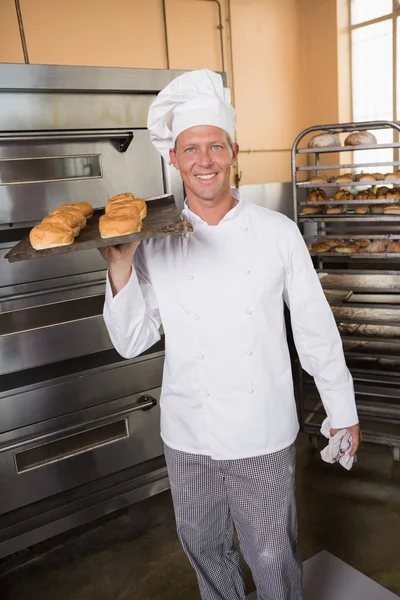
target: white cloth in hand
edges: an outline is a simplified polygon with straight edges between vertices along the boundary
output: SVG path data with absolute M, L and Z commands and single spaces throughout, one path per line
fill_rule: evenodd
M 324 461 L 331 464 L 338 462 L 347 470 L 351 469 L 355 461 L 355 457 L 350 455 L 352 447 L 352 438 L 350 432 L 346 429 L 342 429 L 333 436 L 331 436 L 331 425 L 327 417 L 322 424 L 321 429 L 321 433 L 329 440 L 329 444 L 321 451 L 321 456 Z

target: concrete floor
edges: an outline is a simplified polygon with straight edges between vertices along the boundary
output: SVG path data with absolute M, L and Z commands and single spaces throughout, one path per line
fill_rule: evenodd
M 195 577 L 182 552 L 175 534 L 173 512 L 169 493 L 164 493 L 77 531 L 59 537 L 44 545 L 45 554 L 31 558 L 27 563 L 0 579 L 0 600 L 195 600 L 199 599 Z M 298 504 L 300 531 L 300 549 L 305 560 L 324 548 L 400 596 L 400 464 L 393 463 L 390 449 L 365 444 L 359 454 L 359 462 L 350 474 L 340 467 L 325 465 L 303 435 L 298 441 Z M 250 592 L 253 588 L 250 574 L 245 569 L 245 577 Z

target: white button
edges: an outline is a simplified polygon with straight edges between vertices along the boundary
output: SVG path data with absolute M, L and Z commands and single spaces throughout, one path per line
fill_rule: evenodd
M 204 359 L 204 355 L 202 353 L 198 353 L 197 356 L 197 358 L 201 360 Z
M 243 272 L 247 275 L 248 275 L 252 272 L 251 271 L 247 269 Z
M 246 310 L 246 315 L 251 315 L 252 313 L 253 312 L 249 309 Z
M 211 396 L 210 395 L 210 393 L 208 392 L 204 392 L 204 396 L 207 397 Z
M 248 356 L 252 356 L 253 354 L 253 352 L 251 351 L 247 351 L 246 354 Z
M 246 226 L 242 226 L 241 228 L 243 231 L 247 231 L 248 228 Z
M 255 391 L 254 390 L 253 388 L 249 388 L 248 392 L 251 394 Z
M 188 275 L 188 279 L 190 280 L 194 280 L 194 276 L 190 275 Z
M 198 319 L 199 321 L 199 317 L 197 314 L 193 316 L 193 319 L 197 321 Z

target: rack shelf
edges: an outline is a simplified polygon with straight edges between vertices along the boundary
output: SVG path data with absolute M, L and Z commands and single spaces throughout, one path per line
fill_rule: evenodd
M 297 150 L 298 154 L 318 154 L 344 152 L 366 150 L 372 150 L 394 148 L 400 148 L 400 143 L 396 142 L 397 143 L 378 144 L 370 145 L 348 146 L 336 146 L 321 148 L 303 148 Z

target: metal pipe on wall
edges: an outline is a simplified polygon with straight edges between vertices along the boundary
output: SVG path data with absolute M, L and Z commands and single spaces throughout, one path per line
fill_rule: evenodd
M 219 23 L 217 27 L 219 29 L 220 39 L 221 61 L 221 69 L 224 73 L 225 71 L 224 46 L 223 39 L 223 33 L 222 14 L 221 3 L 217 0 L 207 0 L 205 1 L 210 1 L 216 3 L 218 8 L 218 13 Z
M 163 20 L 164 29 L 165 45 L 167 68 L 169 71 L 170 67 L 170 59 L 169 54 L 168 35 L 167 27 L 166 6 L 166 0 L 162 0 Z
M 25 34 L 23 24 L 22 14 L 19 0 L 14 0 L 15 2 L 15 6 L 17 17 L 21 40 L 25 64 L 29 64 L 29 59 L 27 46 Z

